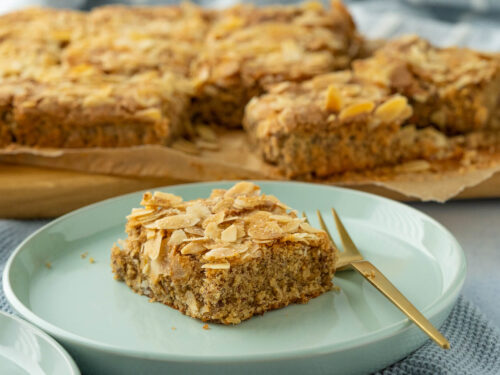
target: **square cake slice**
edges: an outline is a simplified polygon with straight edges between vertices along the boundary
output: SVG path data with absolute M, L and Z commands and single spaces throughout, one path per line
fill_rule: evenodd
M 215 17 L 200 55 L 193 63 L 192 73 L 197 89 L 197 93 L 193 108 L 195 119 L 204 122 L 233 127 L 241 126 L 244 106 L 252 96 L 262 93 L 269 84 L 284 81 L 302 81 L 319 74 L 347 68 L 360 51 L 362 43 L 350 14 L 339 1 L 332 1 L 331 9 L 326 9 L 318 2 L 309 2 L 297 5 L 257 7 L 250 5 L 239 5 L 222 11 Z
M 246 108 L 244 126 L 251 138 L 267 161 L 277 165 L 289 177 L 321 177 L 353 170 L 361 170 L 415 160 L 425 159 L 418 165 L 425 166 L 429 164 L 424 161 L 452 157 L 459 153 L 459 147 L 443 134 L 432 127 L 420 129 L 408 122 L 413 113 L 412 108 L 405 97 L 391 94 L 387 89 L 360 80 L 349 71 L 344 71 L 317 76 L 311 80 L 300 83 L 283 82 L 273 87 L 268 94 L 252 99 Z
M 415 36 L 406 36 L 387 43 L 370 58 L 356 61 L 353 65 L 356 75 L 387 88 L 393 93 L 398 93 L 407 97 L 414 110 L 411 121 L 418 126 L 432 125 L 448 134 L 457 134 L 489 128 L 492 124 L 491 118 L 494 111 L 499 104 L 500 96 L 500 59 L 498 55 L 482 53 L 464 48 L 436 48 L 427 41 Z
M 83 70 L 78 68 L 67 71 L 52 70 L 47 72 L 43 82 L 29 82 L 25 81 L 6 83 L 0 86 L 0 110 L 3 118 L 0 124 L 1 143 L 37 147 L 60 147 L 64 148 L 85 147 L 121 147 L 148 144 L 166 145 L 184 130 L 187 117 L 185 109 L 189 103 L 189 91 L 191 86 L 185 80 L 175 76 L 153 72 L 138 74 L 131 77 L 95 74 L 90 66 Z
M 240 182 L 228 190 L 214 190 L 209 198 L 184 202 L 181 197 L 162 192 L 146 193 L 141 204 L 145 207 L 131 210 L 126 226 L 127 238 L 121 248 L 115 245 L 112 250 L 111 260 L 115 278 L 126 282 L 133 291 L 177 309 L 187 315 L 203 320 L 231 324 L 237 324 L 255 315 L 293 303 L 303 303 L 331 289 L 337 254 L 324 231 L 315 229 L 273 196 L 261 194 L 258 186 L 248 182 Z

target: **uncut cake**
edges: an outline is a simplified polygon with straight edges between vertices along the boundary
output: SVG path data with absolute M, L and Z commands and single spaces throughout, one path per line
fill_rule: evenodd
M 121 243 L 121 247 L 114 245 L 111 257 L 113 271 L 116 279 L 123 281 L 134 291 L 177 309 L 185 314 L 202 320 L 230 324 L 237 324 L 255 315 L 293 303 L 303 303 L 331 289 L 337 253 L 324 231 L 313 228 L 274 196 L 261 194 L 259 187 L 250 182 L 240 182 L 228 190 L 214 189 L 209 198 L 184 202 L 181 197 L 162 192 L 146 193 L 141 203 L 142 208 L 133 209 L 126 224 L 127 239 Z

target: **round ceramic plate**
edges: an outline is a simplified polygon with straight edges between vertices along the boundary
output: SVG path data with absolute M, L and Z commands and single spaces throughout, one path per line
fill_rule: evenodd
M 80 374 L 74 362 L 64 349 L 53 339 L 43 332 L 19 318 L 0 312 L 0 374 L 17 375 L 76 375 Z
M 360 373 L 377 370 L 400 359 L 424 343 L 426 336 L 365 280 L 353 272 L 339 273 L 333 281 L 341 290 L 326 293 L 304 305 L 294 305 L 255 317 L 237 326 L 209 325 L 209 329 L 203 329 L 203 323 L 161 304 L 148 302 L 148 298 L 134 293 L 123 283 L 114 280 L 110 267 L 110 248 L 120 238 L 124 238 L 125 217 L 133 207 L 138 207 L 143 193 L 135 193 L 94 204 L 62 217 L 50 223 L 22 243 L 9 260 L 3 278 L 7 299 L 20 314 L 61 341 L 71 353 L 84 373 L 107 374 L 203 373 L 262 373 L 286 371 L 291 374 L 316 373 Z M 465 279 L 465 260 L 462 250 L 452 235 L 436 221 L 405 205 L 376 196 L 351 190 L 320 185 L 288 182 L 257 182 L 265 193 L 274 195 L 294 209 L 307 212 L 312 224 L 318 226 L 313 210 L 320 208 L 332 233 L 337 233 L 328 209 L 334 205 L 361 252 L 371 261 L 438 327 L 443 323 L 459 293 Z M 181 185 L 158 189 L 182 196 L 186 200 L 207 197 L 213 188 L 229 188 L 234 182 L 218 182 Z

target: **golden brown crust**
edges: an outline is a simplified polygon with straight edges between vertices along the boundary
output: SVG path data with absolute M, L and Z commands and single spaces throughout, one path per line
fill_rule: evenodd
M 261 195 L 258 186 L 243 181 L 228 190 L 215 190 L 208 199 L 185 202 L 179 197 L 167 193 L 144 194 L 143 209 L 134 209 L 128 217 L 127 228 L 128 238 L 121 249 L 115 246 L 112 251 L 112 266 L 117 278 L 126 282 L 136 292 L 147 295 L 152 299 L 176 308 L 188 315 L 207 321 L 215 321 L 227 324 L 236 324 L 257 314 L 298 301 L 304 302 L 332 288 L 331 282 L 337 257 L 337 253 L 330 243 L 325 232 L 313 228 L 294 213 L 287 213 L 286 207 L 273 196 Z

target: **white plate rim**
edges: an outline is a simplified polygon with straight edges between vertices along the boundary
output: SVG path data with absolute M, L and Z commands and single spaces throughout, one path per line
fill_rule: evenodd
M 51 335 L 67 342 L 102 352 L 134 358 L 185 363 L 190 362 L 201 363 L 239 363 L 251 361 L 278 361 L 282 360 L 306 358 L 345 351 L 369 345 L 404 333 L 412 327 L 412 323 L 406 318 L 366 335 L 353 340 L 349 344 L 345 345 L 341 342 L 307 350 L 299 349 L 282 353 L 259 354 L 201 357 L 196 355 L 153 352 L 122 348 L 114 345 L 107 344 L 72 333 L 58 327 L 41 318 L 24 305 L 16 295 L 10 283 L 9 276 L 12 265 L 18 254 L 23 250 L 24 246 L 41 232 L 71 217 L 92 209 L 100 205 L 113 203 L 121 199 L 125 200 L 133 195 L 138 195 L 152 189 L 146 189 L 103 200 L 83 207 L 66 214 L 50 222 L 37 230 L 20 243 L 7 261 L 2 277 L 4 292 L 8 301 L 15 310 L 27 320 Z M 459 267 L 464 271 L 459 272 L 446 291 L 434 302 L 421 311 L 427 318 L 431 319 L 443 311 L 456 301 L 465 281 L 467 265 L 464 251 L 453 235 L 440 223 L 428 215 L 414 208 L 394 200 L 366 192 L 337 186 L 295 181 L 249 180 L 259 185 L 264 184 L 290 184 L 310 186 L 343 191 L 349 194 L 358 195 L 381 200 L 386 203 L 398 205 L 428 220 L 446 234 L 454 241 L 454 247 L 460 261 Z M 153 189 L 164 191 L 173 188 L 180 188 L 195 186 L 213 186 L 219 184 L 239 182 L 241 180 L 222 180 L 218 181 L 197 182 L 157 187 Z

